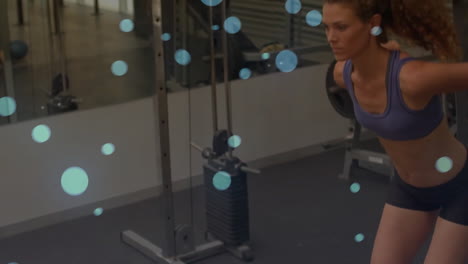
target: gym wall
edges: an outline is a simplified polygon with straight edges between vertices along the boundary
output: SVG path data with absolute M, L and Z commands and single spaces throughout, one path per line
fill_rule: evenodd
M 0 237 L 5 237 L 29 230 L 88 215 L 98 206 L 106 210 L 156 196 L 162 181 L 157 168 L 160 164 L 154 121 L 152 98 L 145 99 L 108 107 L 69 113 L 0 127 L 0 154 L 2 183 L 0 187 Z M 338 115 L 329 103 L 325 91 L 325 76 L 328 65 L 319 65 L 306 68 L 301 68 L 289 73 L 278 73 L 232 82 L 233 132 L 242 138 L 242 144 L 234 153 L 254 168 L 258 168 L 303 157 L 317 152 L 317 144 L 343 137 L 348 134 L 349 121 Z M 177 190 L 189 187 L 183 180 L 189 177 L 189 151 L 192 151 L 192 175 L 201 175 L 203 161 L 199 152 L 189 146 L 188 92 L 169 93 L 169 115 L 172 175 Z M 210 86 L 191 90 L 192 141 L 204 147 L 211 146 L 212 119 Z M 63 191 L 60 180 L 63 171 L 72 166 L 78 166 L 84 169 L 89 177 L 89 187 L 83 195 L 71 197 Z M 34 142 L 31 137 L 32 128 L 40 124 L 47 124 L 52 132 L 50 140 L 41 144 Z M 224 86 L 218 84 L 218 103 L 221 128 L 226 128 Z M 113 143 L 116 149 L 114 154 L 107 156 L 101 155 L 101 146 L 106 143 Z

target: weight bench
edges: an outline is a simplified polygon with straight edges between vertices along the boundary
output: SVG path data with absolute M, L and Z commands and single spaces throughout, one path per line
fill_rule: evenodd
M 361 131 L 361 125 L 354 119 L 354 131 L 353 140 L 349 143 L 346 144 L 345 151 L 345 158 L 344 163 L 343 172 L 339 174 L 338 178 L 340 179 L 349 180 L 350 178 L 351 169 L 354 167 L 359 167 L 384 175 L 388 176 L 393 179 L 395 172 L 393 165 L 390 158 L 387 154 L 373 151 L 371 151 L 360 148 L 359 140 Z

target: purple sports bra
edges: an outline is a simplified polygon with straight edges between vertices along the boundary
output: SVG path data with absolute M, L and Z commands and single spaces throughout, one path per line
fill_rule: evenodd
M 359 106 L 354 93 L 354 87 L 351 79 L 352 65 L 352 60 L 346 61 L 343 74 L 346 87 L 353 101 L 355 114 L 357 121 L 364 127 L 374 132 L 380 137 L 392 140 L 409 140 L 421 138 L 431 133 L 441 122 L 444 116 L 441 95 L 435 95 L 423 110 L 416 111 L 409 109 L 404 102 L 401 92 L 399 82 L 399 76 L 402 66 L 407 62 L 416 58 L 408 57 L 400 60 L 400 51 L 392 51 L 388 63 L 388 69 L 386 77 L 387 93 L 387 107 L 384 113 L 380 114 L 375 114 L 367 112 Z

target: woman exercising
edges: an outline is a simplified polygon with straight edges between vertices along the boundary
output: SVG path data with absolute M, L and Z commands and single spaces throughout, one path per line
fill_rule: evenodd
M 323 25 L 337 61 L 334 73 L 336 84 L 348 91 L 353 101 L 356 118 L 363 126 L 376 133 L 380 142 L 393 162 L 396 174 L 390 186 L 388 195 L 374 243 L 371 264 L 410 264 L 420 248 L 434 229 L 431 243 L 424 264 L 463 264 L 468 254 L 468 171 L 467 148 L 452 135 L 443 112 L 441 94 L 468 90 L 468 63 L 455 63 L 461 56 L 461 51 L 449 8 L 440 0 L 325 0 L 323 8 Z M 444 63 L 429 62 L 412 58 L 405 52 L 387 46 L 389 31 L 410 44 L 428 49 Z

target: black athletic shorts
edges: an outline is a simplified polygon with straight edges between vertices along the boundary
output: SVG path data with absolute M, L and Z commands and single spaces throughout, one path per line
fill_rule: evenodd
M 402 208 L 423 211 L 431 211 L 441 209 L 439 216 L 446 220 L 463 225 L 468 226 L 468 158 L 463 168 L 454 178 L 447 182 L 438 186 L 423 188 L 416 187 L 403 182 L 401 178 L 396 171 L 389 188 L 387 200 L 388 204 Z

